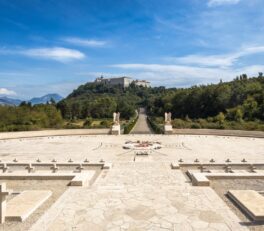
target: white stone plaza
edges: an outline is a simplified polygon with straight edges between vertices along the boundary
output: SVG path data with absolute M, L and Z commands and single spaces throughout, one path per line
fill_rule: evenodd
M 99 135 L 103 131 L 69 130 L 64 133 L 63 131 L 46 131 L 15 133 L 4 133 L 0 134 L 0 181 L 7 184 L 5 191 L 11 191 L 7 197 L 6 208 L 8 215 L 5 222 L 0 226 L 0 230 L 29 230 L 33 231 L 48 230 L 52 231 L 57 230 L 119 230 L 139 231 L 147 230 L 206 231 L 245 230 L 264 230 L 263 220 L 256 222 L 242 213 L 238 205 L 232 202 L 226 195 L 224 200 L 213 186 L 219 179 L 208 176 L 208 180 L 212 182 L 212 186 L 195 186 L 186 172 L 193 174 L 203 174 L 203 178 L 210 174 L 223 174 L 222 180 L 230 181 L 243 178 L 243 174 L 257 174 L 247 180 L 256 181 L 260 190 L 250 187 L 246 190 L 264 191 L 264 142 L 264 138 L 203 135 L 151 135 L 144 134 L 138 135 Z M 22 221 L 14 221 L 8 217 L 12 212 L 8 206 L 13 206 L 14 210 L 22 211 L 29 207 L 33 209 L 27 218 L 23 217 Z M 22 195 L 27 191 L 35 190 L 32 196 L 31 206 Z M 234 189 L 244 190 L 245 185 L 241 188 L 237 183 L 234 188 L 228 188 L 226 192 Z M 149 144 L 160 144 L 159 148 L 147 148 Z M 123 147 L 131 142 L 136 145 L 128 149 Z M 17 204 L 18 208 L 11 202 L 16 199 L 22 202 Z M 256 200 L 261 201 L 261 192 Z M 230 177 L 224 174 L 237 174 Z M 254 197 L 250 202 L 254 204 Z

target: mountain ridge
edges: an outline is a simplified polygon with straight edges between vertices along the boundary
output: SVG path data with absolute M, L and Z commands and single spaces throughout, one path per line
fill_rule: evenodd
M 22 100 L 18 99 L 10 98 L 6 96 L 0 96 L 0 105 L 15 106 L 17 106 L 24 101 L 27 102 L 31 103 L 33 105 L 40 104 L 44 104 L 52 100 L 50 99 L 53 99 L 56 103 L 62 100 L 63 98 L 63 97 L 56 93 L 50 93 L 52 94 L 47 94 L 43 96 L 39 97 L 34 97 L 29 100 Z

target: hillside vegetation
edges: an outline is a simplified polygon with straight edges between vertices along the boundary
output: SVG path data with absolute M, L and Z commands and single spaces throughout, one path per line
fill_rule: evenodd
M 133 85 L 124 89 L 120 86 L 109 86 L 98 83 L 87 83 L 80 86 L 75 90 L 66 98 L 57 104 L 47 105 L 38 105 L 32 106 L 28 104 L 23 104 L 17 107 L 0 106 L 0 131 L 19 130 L 28 130 L 44 128 L 58 128 L 63 127 L 70 128 L 74 128 L 76 121 L 83 121 L 81 127 L 91 128 L 94 120 L 99 120 L 99 127 L 110 127 L 112 115 L 115 111 L 120 111 L 122 119 L 127 120 L 135 116 L 135 110 L 139 107 L 146 107 L 151 123 L 155 123 L 157 126 L 163 124 L 163 117 L 165 112 L 172 112 L 173 124 L 174 128 L 210 128 L 231 129 L 264 130 L 264 78 L 261 72 L 258 77 L 249 78 L 245 75 L 241 75 L 232 81 L 226 82 L 221 81 L 217 84 L 204 85 L 187 88 L 168 88 L 162 87 L 146 88 Z
M 184 89 L 169 89 L 160 97 L 153 96 L 147 100 L 147 106 L 149 114 L 155 118 L 156 122 L 161 123 L 161 119 L 157 119 L 157 117 L 163 117 L 165 111 L 172 111 L 173 124 L 176 128 L 219 128 L 257 130 L 264 130 L 264 126 L 263 122 L 264 118 L 264 78 L 261 72 L 257 78 L 249 78 L 245 75 L 243 75 L 230 82 L 214 84 L 203 86 L 196 86 Z
M 133 85 L 125 89 L 118 86 L 111 86 L 95 83 L 88 83 L 75 90 L 64 100 L 59 103 L 58 107 L 61 111 L 64 118 L 68 119 L 77 118 L 83 119 L 88 117 L 99 118 L 112 117 L 113 111 L 120 111 L 123 118 L 127 119 L 133 116 L 135 109 L 141 106 L 146 107 L 149 115 L 152 119 L 158 123 L 162 123 L 164 113 L 169 111 L 172 112 L 173 123 L 174 127 L 183 128 L 219 128 L 259 130 L 263 130 L 264 112 L 264 78 L 261 72 L 258 77 L 248 78 L 245 74 L 238 77 L 230 82 L 223 82 L 221 81 L 217 84 L 194 86 L 190 88 L 173 88 L 165 89 L 164 87 L 148 88 L 140 87 Z
M 19 107 L 11 106 L 0 106 L 0 131 L 20 131 L 37 130 L 45 128 L 61 128 L 64 122 L 60 112 L 56 107 L 56 105 L 50 104 L 37 105 L 33 106 L 29 103 L 22 103 Z

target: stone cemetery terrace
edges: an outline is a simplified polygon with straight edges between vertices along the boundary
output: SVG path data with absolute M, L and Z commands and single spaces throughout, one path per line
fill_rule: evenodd
M 68 130 L 65 134 L 48 131 L 13 133 L 0 133 L 0 165 L 1 221 L 0 230 L 6 230 L 10 231 L 21 230 L 39 231 L 44 230 L 87 230 L 100 231 L 107 230 L 152 231 L 156 230 L 197 231 L 215 231 L 264 230 L 264 205 L 263 201 L 264 183 L 264 138 L 211 135 L 186 135 L 182 134 L 158 135 L 149 134 L 113 135 L 87 134 L 83 131 Z

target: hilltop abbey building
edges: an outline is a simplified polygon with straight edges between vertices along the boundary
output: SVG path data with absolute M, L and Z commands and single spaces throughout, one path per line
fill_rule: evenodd
M 124 76 L 123 77 L 113 78 L 105 78 L 102 76 L 98 78 L 96 78 L 95 82 L 98 83 L 103 83 L 105 84 L 114 86 L 115 85 L 120 85 L 125 88 L 129 86 L 129 85 L 133 83 L 138 86 L 149 87 L 150 87 L 150 82 L 149 82 L 145 80 L 133 80 L 132 78 Z

